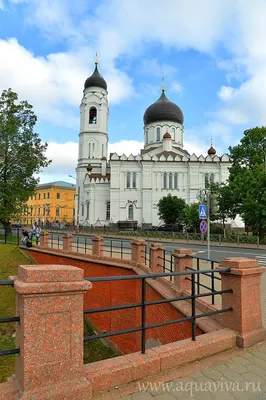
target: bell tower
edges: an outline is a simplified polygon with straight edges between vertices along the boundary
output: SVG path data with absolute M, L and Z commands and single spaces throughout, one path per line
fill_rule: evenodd
M 108 148 L 108 114 L 109 116 L 107 83 L 98 71 L 98 62 L 96 58 L 94 73 L 85 81 L 82 100 L 80 106 L 80 122 L 79 145 L 79 166 L 82 166 L 90 164 L 93 166 L 99 166 L 103 157 L 107 158 Z

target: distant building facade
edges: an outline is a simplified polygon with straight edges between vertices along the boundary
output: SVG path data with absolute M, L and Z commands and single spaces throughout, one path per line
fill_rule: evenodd
M 75 219 L 84 225 L 96 224 L 107 225 L 111 222 L 115 223 L 119 221 L 135 221 L 139 224 L 150 224 L 157 226 L 161 222 L 158 217 L 157 205 L 160 199 L 170 193 L 183 199 L 189 204 L 196 202 L 199 189 L 203 189 L 211 182 L 224 182 L 228 176 L 229 158 L 227 154 L 218 156 L 215 149 L 211 146 L 205 155 L 198 156 L 189 154 L 184 147 L 184 118 L 181 109 L 167 98 L 163 87 L 160 98 L 147 109 L 144 114 L 144 147 L 138 155 L 132 155 L 128 156 L 112 153 L 107 161 L 108 147 L 108 118 L 109 114 L 107 84 L 100 74 L 96 63 L 94 72 L 85 82 L 82 101 L 80 107 L 80 126 L 78 164 L 76 170 L 76 175 L 80 193 L 76 197 L 76 212 Z
M 58 182 L 53 182 L 37 185 L 35 194 L 30 197 L 27 204 L 25 215 L 20 217 L 20 221 L 25 225 L 31 225 L 36 221 L 41 225 L 48 225 L 57 222 L 65 224 L 67 223 L 72 225 L 74 223 L 75 213 L 75 199 L 76 185 L 62 181 L 56 181 Z

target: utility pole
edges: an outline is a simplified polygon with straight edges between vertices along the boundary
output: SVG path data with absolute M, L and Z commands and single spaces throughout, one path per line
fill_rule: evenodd
M 78 197 L 77 212 L 77 230 L 79 233 L 79 229 L 80 215 L 80 186 L 77 180 L 78 186 Z
M 208 191 L 206 192 L 207 200 L 207 258 L 210 259 L 210 214 L 211 216 L 210 209 L 210 192 Z

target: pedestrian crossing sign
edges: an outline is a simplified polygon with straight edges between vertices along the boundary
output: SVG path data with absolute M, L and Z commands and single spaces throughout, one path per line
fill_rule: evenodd
M 207 219 L 207 206 L 205 205 L 199 205 L 199 218 L 202 219 Z

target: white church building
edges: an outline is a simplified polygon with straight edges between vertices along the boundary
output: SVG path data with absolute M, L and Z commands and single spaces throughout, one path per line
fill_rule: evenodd
M 139 154 L 127 156 L 123 154 L 111 153 L 108 160 L 108 119 L 109 113 L 107 83 L 98 71 L 98 66 L 96 61 L 94 73 L 85 81 L 82 101 L 80 107 L 80 124 L 78 164 L 76 170 L 77 185 L 76 206 L 76 219 L 83 225 L 97 224 L 106 225 L 120 221 L 137 221 L 138 225 L 145 224 L 151 224 L 156 227 L 163 222 L 159 220 L 157 205 L 160 199 L 170 193 L 183 199 L 189 204 L 198 201 L 197 196 L 199 189 L 204 189 L 208 182 L 221 182 L 226 180 L 228 176 L 229 158 L 227 154 L 218 156 L 215 149 L 211 146 L 205 154 L 198 156 L 188 153 L 183 144 L 184 134 L 184 118 L 181 109 L 167 98 L 164 88 L 158 100 L 148 107 L 144 113 L 144 147 Z

